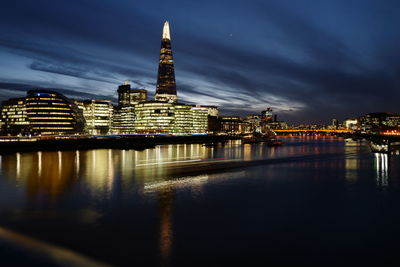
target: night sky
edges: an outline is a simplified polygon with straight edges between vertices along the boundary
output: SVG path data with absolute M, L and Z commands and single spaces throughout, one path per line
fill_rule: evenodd
M 325 0 L 227 1 L 203 0 L 199 1 L 67 0 L 54 1 L 6 0 L 1 2 L 0 13 L 0 101 L 12 97 L 25 96 L 26 90 L 39 87 L 53 89 L 74 98 L 116 99 L 116 88 L 126 80 L 131 80 L 134 87 L 143 87 L 154 95 L 163 22 L 170 20 L 178 96 L 181 102 L 220 106 L 221 115 L 245 115 L 258 112 L 271 106 L 281 119 L 293 122 L 327 123 L 333 118 L 342 119 L 367 113 L 381 111 L 399 113 L 400 85 L 400 0 Z

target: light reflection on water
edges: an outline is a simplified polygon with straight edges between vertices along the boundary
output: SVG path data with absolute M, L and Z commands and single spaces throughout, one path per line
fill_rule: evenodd
M 239 140 L 211 147 L 195 144 L 164 145 L 142 151 L 101 149 L 96 150 L 19 153 L 0 155 L 0 182 L 6 181 L 7 188 L 0 189 L 9 192 L 17 192 L 11 200 L 15 202 L 9 209 L 18 210 L 17 220 L 23 221 L 27 218 L 31 219 L 55 218 L 78 224 L 98 224 L 116 210 L 133 203 L 142 207 L 157 206 L 158 220 L 158 254 L 161 264 L 169 262 L 174 249 L 176 219 L 174 215 L 177 203 L 182 204 L 182 196 L 187 194 L 193 199 L 201 203 L 208 189 L 240 181 L 248 181 L 255 176 L 259 179 L 268 179 L 272 181 L 286 172 L 290 177 L 296 174 L 292 170 L 305 171 L 315 182 L 322 181 L 334 172 L 349 185 L 355 185 L 367 177 L 373 177 L 377 187 L 390 187 L 390 158 L 384 154 L 371 154 L 363 143 L 346 143 L 341 139 L 330 137 L 285 138 L 285 144 L 281 147 L 269 147 L 264 144 L 241 144 Z M 239 161 L 249 162 L 261 159 L 281 158 L 299 156 L 299 161 L 292 160 L 281 164 L 261 165 L 256 169 L 262 172 L 253 172 L 247 168 L 231 168 L 206 172 L 204 168 L 223 162 L 233 161 L 232 167 Z M 317 155 L 316 160 L 302 160 L 301 156 Z M 7 213 L 7 204 L 3 203 L 0 207 L 0 214 Z M 72 207 L 65 208 L 64 203 L 69 203 Z M 130 210 L 123 210 L 122 214 L 128 214 Z M 41 212 L 33 214 L 33 210 Z
M 282 147 L 268 147 L 264 144 L 247 144 L 243 145 L 238 141 L 233 141 L 213 147 L 207 147 L 200 144 L 190 144 L 164 145 L 142 151 L 101 149 L 96 150 L 80 151 L 39 152 L 9 154 L 0 156 L 0 163 L 1 177 L 8 179 L 15 179 L 18 187 L 26 191 L 26 195 L 30 198 L 43 194 L 51 199 L 65 192 L 78 181 L 84 187 L 86 192 L 93 197 L 101 199 L 108 199 L 112 194 L 116 177 L 121 180 L 122 185 L 134 185 L 140 191 L 148 192 L 150 188 L 167 187 L 178 187 L 189 184 L 205 184 L 209 182 L 209 174 L 202 174 L 201 164 L 233 160 L 253 161 L 252 160 L 295 156 L 300 155 L 314 155 L 344 152 L 343 161 L 315 161 L 311 164 L 316 168 L 334 167 L 345 170 L 345 179 L 350 183 L 355 183 L 358 179 L 360 164 L 359 154 L 365 152 L 362 144 L 346 143 L 339 141 L 341 145 L 328 145 L 338 143 L 337 139 L 330 137 L 305 138 L 301 139 L 291 137 L 286 140 L 286 144 Z M 375 154 L 376 178 L 378 184 L 384 186 L 388 184 L 388 156 L 381 154 Z M 198 171 L 200 175 L 180 175 L 175 169 L 187 166 L 190 170 Z M 300 162 L 288 162 L 289 167 L 306 167 L 311 165 L 309 161 Z M 305 145 L 303 142 L 320 142 L 324 145 Z M 231 172 L 218 176 L 234 177 Z
M 374 153 L 375 154 L 376 174 L 376 179 L 377 185 L 383 187 L 387 187 L 389 183 L 388 179 L 389 179 L 388 171 L 389 169 L 388 164 L 389 166 L 388 154 L 384 153 Z

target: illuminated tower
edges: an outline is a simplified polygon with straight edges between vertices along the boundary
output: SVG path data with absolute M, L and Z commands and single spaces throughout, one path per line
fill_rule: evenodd
M 173 102 L 177 102 L 176 86 L 174 68 L 170 37 L 170 33 L 169 24 L 167 20 L 164 24 L 162 38 L 160 54 L 157 82 L 155 99 L 159 101 Z

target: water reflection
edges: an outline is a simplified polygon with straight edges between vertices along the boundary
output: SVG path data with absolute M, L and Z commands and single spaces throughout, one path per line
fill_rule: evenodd
M 354 141 L 355 142 L 350 142 L 346 141 L 344 144 L 345 158 L 345 179 L 350 183 L 354 183 L 357 181 L 358 177 L 358 172 L 360 161 L 358 154 L 360 151 L 360 147 L 358 143 Z
M 388 158 L 388 154 L 384 153 L 374 153 L 375 155 L 376 178 L 376 182 L 378 186 L 383 187 L 387 187 L 388 185 L 388 181 L 389 177 L 388 172 L 388 166 L 389 162 Z
M 211 164 L 218 161 L 239 160 L 249 161 L 257 159 L 302 155 L 336 153 L 340 150 L 344 152 L 344 161 L 289 162 L 289 166 L 306 167 L 312 164 L 314 168 L 341 168 L 345 170 L 345 179 L 351 183 L 357 182 L 360 165 L 360 144 L 347 143 L 343 142 L 344 146 L 328 145 L 337 139 L 322 138 L 302 139 L 288 138 L 287 144 L 282 147 L 268 147 L 263 144 L 251 144 L 241 145 L 239 141 L 233 141 L 223 145 L 217 145 L 213 147 L 206 147 L 200 144 L 164 145 L 142 151 L 101 149 L 85 151 L 71 151 L 20 153 L 2 155 L 0 159 L 2 176 L 15 179 L 18 185 L 31 197 L 35 194 L 48 195 L 52 198 L 65 192 L 79 180 L 82 189 L 91 197 L 99 199 L 109 199 L 115 189 L 115 183 L 119 184 L 123 193 L 129 194 L 133 191 L 125 189 L 133 186 L 137 191 L 149 192 L 158 188 L 169 187 L 179 188 L 189 186 L 199 192 L 202 185 L 210 182 L 210 175 L 202 173 L 202 167 L 206 164 Z M 387 185 L 388 175 L 388 154 L 375 154 L 375 160 L 377 180 L 381 186 Z M 182 169 L 200 173 L 193 175 L 179 175 Z M 321 142 L 316 145 L 305 144 L 304 142 Z
M 207 197 L 213 201 L 220 202 L 231 185 L 236 188 L 245 202 L 249 199 L 262 210 L 269 205 L 282 204 L 278 201 L 268 202 L 270 198 L 279 200 L 270 189 L 275 187 L 279 191 L 280 186 L 291 186 L 298 174 L 299 191 L 310 185 L 311 178 L 313 187 L 307 189 L 322 188 L 318 185 L 330 185 L 331 179 L 345 179 L 358 191 L 359 180 L 373 181 L 372 185 L 376 190 L 375 177 L 377 186 L 382 187 L 388 186 L 390 167 L 392 175 L 397 165 L 394 160 L 390 166 L 388 155 L 365 153 L 361 144 L 347 144 L 339 139 L 321 137 L 289 138 L 282 147 L 269 147 L 264 144 L 249 144 L 243 145 L 238 141 L 208 147 L 196 144 L 164 145 L 142 151 L 100 149 L 96 150 L 23 153 L 0 155 L 0 179 L 12 182 L 1 184 L 15 191 L 19 202 L 18 213 L 13 220 L 45 221 L 51 227 L 59 223 L 67 228 L 74 223 L 80 224 L 77 229 L 83 224 L 100 237 L 103 230 L 113 232 L 117 227 L 126 228 L 115 232 L 118 239 L 125 240 L 124 244 L 115 244 L 114 250 L 123 249 L 134 243 L 142 249 L 142 240 L 133 240 L 134 235 L 143 236 L 157 252 L 154 258 L 160 259 L 162 265 L 168 265 L 173 254 L 178 252 L 179 239 L 181 234 L 176 227 L 182 227 L 178 220 L 187 214 L 178 214 L 189 207 L 183 207 L 192 200 L 202 206 Z M 283 158 L 303 155 L 295 160 L 279 161 L 283 164 L 258 165 L 254 168 L 231 169 L 239 160 L 250 161 L 257 159 Z M 205 172 L 205 166 L 227 162 L 223 168 Z M 0 211 L 17 208 L 5 203 Z M 296 190 L 288 190 L 288 200 L 296 194 Z M 261 212 L 254 215 L 255 221 L 263 216 Z M 81 238 L 83 242 L 90 239 L 89 234 Z M 251 184 L 246 193 L 242 187 Z M 219 217 L 220 208 L 212 215 Z M 260 198 L 252 198 L 252 194 L 259 194 Z M 49 236 L 60 231 L 51 230 Z M 185 225 L 190 232 L 195 228 Z M 210 206 L 202 211 L 208 214 Z M 307 155 L 319 155 L 310 159 Z M 254 188 L 260 188 L 259 192 L 253 192 Z M 391 187 L 395 179 L 390 179 Z M 265 230 L 263 224 L 260 229 Z M 128 232 L 133 234 L 124 236 Z M 225 183 L 230 185 L 224 188 Z

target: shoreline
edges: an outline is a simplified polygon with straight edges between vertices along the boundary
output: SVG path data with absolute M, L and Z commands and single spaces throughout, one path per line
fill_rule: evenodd
M 168 144 L 190 143 L 194 144 L 205 143 L 212 143 L 225 142 L 231 140 L 237 140 L 241 137 L 230 135 L 188 135 L 186 136 L 178 135 L 103 135 L 101 136 L 47 136 L 27 138 L 15 137 L 3 137 L 0 142 L 0 154 L 19 152 L 46 151 L 88 150 L 89 149 L 126 149 L 143 150 L 149 148 L 153 148 L 157 145 Z

